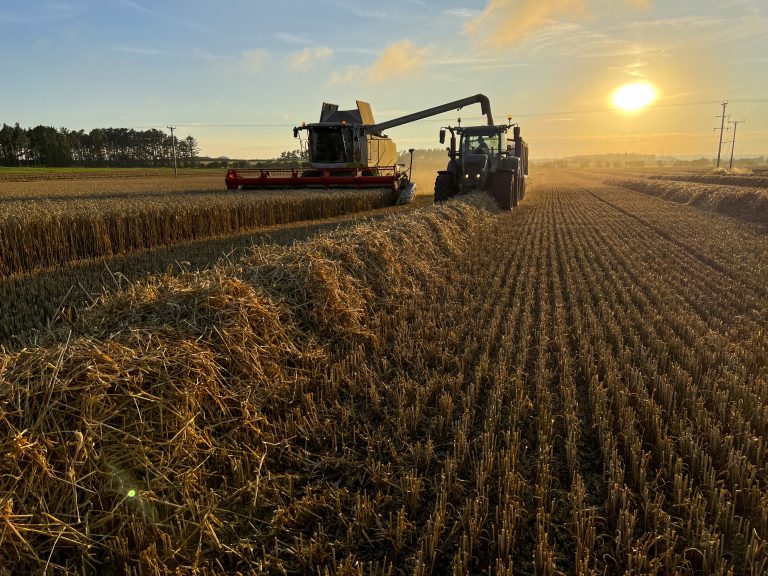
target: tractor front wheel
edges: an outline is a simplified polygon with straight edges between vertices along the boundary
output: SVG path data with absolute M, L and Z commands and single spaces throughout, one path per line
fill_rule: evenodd
M 444 171 L 440 171 L 436 177 L 434 191 L 434 202 L 441 202 L 457 195 L 456 186 L 454 180 L 454 175 L 452 172 Z
M 518 191 L 517 186 L 517 176 L 513 170 L 505 170 L 499 169 L 496 173 L 492 187 L 490 191 L 500 209 L 503 210 L 511 210 L 518 203 L 517 195 Z
M 513 207 L 518 207 L 523 194 L 523 179 L 521 175 L 516 172 L 514 176 L 513 187 L 514 191 L 513 196 Z

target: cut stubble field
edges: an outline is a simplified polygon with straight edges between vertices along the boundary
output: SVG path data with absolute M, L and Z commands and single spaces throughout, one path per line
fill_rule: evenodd
M 42 346 L 0 355 L 0 523 L 0 575 L 54 569 L 146 574 L 159 572 L 333 574 L 765 574 L 768 562 L 768 238 L 758 227 L 618 187 L 547 171 L 539 175 L 519 209 L 502 215 L 481 195 L 372 222 L 286 247 L 263 247 L 206 271 L 153 278 L 103 298 Z

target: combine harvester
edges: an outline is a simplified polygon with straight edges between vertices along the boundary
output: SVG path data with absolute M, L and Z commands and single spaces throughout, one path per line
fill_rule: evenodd
M 357 100 L 357 110 L 340 111 L 337 105 L 324 103 L 322 107 L 320 122 L 293 128 L 294 137 L 299 139 L 303 151 L 305 142 L 301 137 L 301 131 L 307 131 L 306 148 L 309 166 L 302 168 L 289 168 L 231 169 L 226 173 L 225 182 L 228 189 L 251 188 L 263 189 L 272 188 L 389 188 L 397 194 L 396 204 L 412 203 L 415 192 L 415 184 L 411 180 L 413 150 L 411 150 L 411 169 L 406 171 L 405 166 L 396 164 L 397 152 L 394 142 L 382 132 L 386 130 L 443 113 L 458 110 L 468 105 L 479 103 L 483 112 L 487 117 L 489 126 L 494 126 L 489 99 L 483 94 L 472 96 L 380 123 L 375 123 L 370 104 Z
M 512 123 L 510 116 L 506 125 L 461 127 L 459 118 L 459 127 L 448 126 L 440 130 L 440 143 L 445 144 L 446 129 L 451 132 L 448 169 L 438 172 L 435 183 L 434 198 L 437 203 L 459 195 L 482 189 L 493 196 L 500 209 L 509 210 L 518 205 L 525 195 L 526 179 L 528 172 L 528 144 L 521 138 L 520 127 Z M 506 138 L 512 128 L 513 138 Z M 457 148 L 457 136 L 461 139 Z

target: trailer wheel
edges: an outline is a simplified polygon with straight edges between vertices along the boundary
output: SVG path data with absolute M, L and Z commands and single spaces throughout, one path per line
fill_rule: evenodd
M 441 202 L 447 200 L 452 197 L 457 195 L 455 189 L 454 176 L 452 172 L 444 171 L 440 171 L 436 177 L 434 191 L 434 202 Z

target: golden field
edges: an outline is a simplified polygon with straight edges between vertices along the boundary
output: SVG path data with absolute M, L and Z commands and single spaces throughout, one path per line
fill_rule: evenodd
M 549 172 L 540 174 L 519 210 L 500 214 L 483 195 L 385 218 L 288 246 L 262 246 L 203 271 L 152 277 L 106 295 L 34 346 L 0 355 L 2 454 L 0 461 L 0 572 L 264 574 L 763 574 L 768 568 L 768 339 L 766 305 L 768 241 L 757 227 L 594 180 Z

